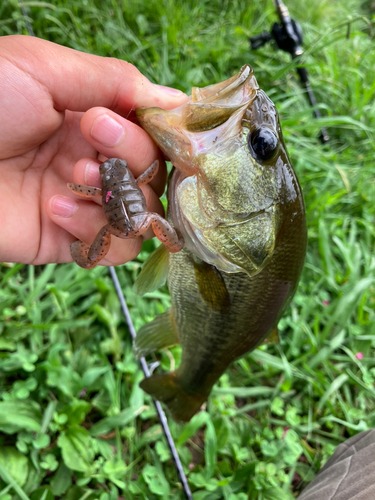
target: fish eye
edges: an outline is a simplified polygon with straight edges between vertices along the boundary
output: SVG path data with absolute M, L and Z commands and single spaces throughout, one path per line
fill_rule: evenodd
M 254 158 L 263 161 L 270 159 L 273 155 L 277 148 L 278 144 L 278 140 L 275 134 L 268 128 L 264 127 L 265 128 L 259 128 L 252 132 L 248 134 L 247 139 L 248 145 L 250 152 Z

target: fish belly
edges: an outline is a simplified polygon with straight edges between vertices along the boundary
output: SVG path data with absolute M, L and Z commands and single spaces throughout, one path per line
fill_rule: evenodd
M 304 217 L 295 211 L 293 217 L 288 219 L 280 231 L 273 256 L 263 270 L 254 277 L 250 277 L 245 273 L 221 273 L 227 289 L 230 305 L 219 310 L 212 308 L 202 297 L 200 288 L 196 279 L 195 257 L 186 249 L 170 256 L 168 282 L 172 304 L 170 317 L 178 339 L 182 347 L 182 357 L 181 364 L 175 372 L 155 376 L 143 381 L 141 385 L 143 389 L 157 399 L 166 403 L 174 419 L 178 421 L 188 421 L 198 410 L 209 394 L 214 384 L 232 362 L 260 344 L 271 330 L 275 328 L 295 292 L 303 265 L 306 243 L 306 230 Z

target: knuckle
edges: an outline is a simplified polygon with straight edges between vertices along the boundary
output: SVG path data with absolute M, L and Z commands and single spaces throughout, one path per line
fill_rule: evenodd
M 131 63 L 121 60 L 113 58 L 107 58 L 105 59 L 110 60 L 113 71 L 120 73 L 118 81 L 120 82 L 121 90 L 121 94 L 124 90 L 124 86 L 126 89 L 126 94 L 134 104 L 135 108 L 141 106 L 142 97 L 143 93 L 150 84 L 149 80 Z

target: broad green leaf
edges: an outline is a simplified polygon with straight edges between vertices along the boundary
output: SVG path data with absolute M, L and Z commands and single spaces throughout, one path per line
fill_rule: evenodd
M 170 489 L 168 483 L 164 477 L 160 475 L 158 470 L 154 465 L 147 464 L 142 471 L 142 475 L 148 485 L 151 492 L 156 494 L 159 496 L 165 496 L 169 495 Z
M 120 414 L 109 417 L 103 419 L 91 427 L 90 432 L 91 436 L 96 436 L 100 435 L 105 434 L 113 430 L 117 427 L 124 427 L 135 419 L 139 414 L 142 410 L 142 406 L 141 408 L 130 408 L 123 410 Z
M 266 488 L 268 489 L 263 493 L 263 496 L 264 500 L 294 500 L 295 497 L 293 495 L 279 487 L 274 487 L 270 488 Z
M 210 491 L 197 491 L 193 493 L 193 499 L 196 500 L 219 500 L 223 498 L 221 494 L 222 493 L 213 493 Z
M 190 422 L 185 425 L 182 432 L 179 437 L 176 444 L 179 446 L 186 442 L 186 440 L 193 436 L 197 431 L 201 427 L 208 421 L 209 417 L 206 412 L 200 412 L 193 417 Z
M 48 434 L 44 434 L 40 433 L 42 434 L 37 435 L 34 441 L 33 442 L 33 446 L 37 449 L 41 449 L 47 447 L 50 443 L 50 437 Z
M 96 367 L 88 369 L 84 374 L 82 378 L 82 382 L 83 386 L 89 388 L 104 374 L 109 370 L 109 366 L 98 366 L 100 367 Z
M 52 472 L 56 470 L 57 470 L 59 464 L 55 457 L 55 455 L 51 453 L 46 453 L 42 455 L 42 457 L 40 463 L 41 468 Z
M 28 474 L 28 461 L 27 457 L 14 448 L 6 446 L 7 447 L 0 447 L 0 464 L 2 471 L 6 471 L 19 486 L 23 486 L 26 482 Z M 0 477 L 2 477 L 1 470 L 0 472 Z M 5 478 L 2 479 L 6 480 Z
M 162 441 L 161 440 L 157 442 L 155 448 L 157 453 L 159 457 L 161 462 L 165 462 L 171 458 L 171 455 L 169 447 Z
M 75 426 L 68 429 L 68 430 L 61 433 L 58 439 L 58 445 L 61 449 L 64 462 L 70 469 L 83 472 L 88 472 L 92 467 L 92 463 L 95 455 L 93 442 L 91 437 L 87 430 L 82 427 Z
M 49 487 L 45 486 L 42 487 L 38 489 L 31 495 L 30 500 L 54 500 L 54 496 L 51 491 Z
M 63 498 L 62 496 L 62 500 L 81 500 L 82 498 L 85 494 L 85 490 L 82 488 L 78 486 L 72 486 L 67 492 Z
M 72 471 L 63 463 L 61 463 L 56 473 L 50 483 L 51 490 L 54 495 L 60 496 L 66 492 L 72 483 Z
M 263 454 L 268 457 L 273 457 L 277 455 L 279 451 L 279 447 L 275 441 L 268 442 L 266 441 L 262 441 L 261 444 L 261 449 Z
M 104 464 L 102 470 L 103 475 L 119 487 L 119 488 L 123 489 L 125 488 L 125 484 L 123 480 L 126 472 L 127 472 L 128 467 L 124 461 L 119 459 L 115 459 L 111 460 L 107 460 Z
M 87 413 L 91 410 L 91 404 L 85 401 L 79 400 L 75 398 L 66 406 L 60 411 L 66 415 L 67 415 L 67 421 L 70 426 L 74 426 L 79 425 L 83 422 L 85 418 Z
M 39 466 L 38 470 L 35 466 L 35 463 L 29 463 L 28 473 L 27 480 L 23 488 L 25 493 L 29 494 L 37 489 L 37 488 L 41 483 L 45 475 L 45 471 L 43 471 Z M 33 453 L 38 453 L 35 449 L 31 454 L 31 458 L 33 458 Z
M 95 446 L 95 450 L 96 454 L 101 454 L 104 458 L 108 460 L 112 458 L 114 455 L 115 450 L 113 448 L 108 442 L 102 439 L 98 438 L 94 440 Z
M 215 491 L 218 487 L 218 480 L 214 478 L 207 479 L 202 473 L 193 473 L 189 475 L 189 478 L 192 483 L 199 488 L 204 488 L 205 490 L 212 491 L 210 492 Z
M 83 385 L 82 380 L 78 373 L 71 367 L 63 366 L 50 366 L 46 365 L 47 373 L 47 385 L 51 387 L 55 387 L 68 397 L 77 397 L 82 389 Z
M 271 405 L 271 411 L 277 415 L 280 416 L 284 414 L 284 401 L 279 397 L 275 397 Z
M 231 423 L 227 417 L 223 415 L 222 417 L 213 420 L 215 428 L 216 437 L 217 441 L 217 446 L 218 450 L 223 449 L 227 443 L 230 435 Z
M 19 431 L 28 431 L 39 432 L 41 428 L 41 415 L 39 406 L 36 402 L 23 400 L 21 401 L 8 401 L 0 402 L 0 431 L 4 432 L 7 434 L 13 434 Z

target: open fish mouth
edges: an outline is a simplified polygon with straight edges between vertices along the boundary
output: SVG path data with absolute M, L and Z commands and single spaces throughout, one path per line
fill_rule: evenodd
M 278 167 L 273 164 L 261 164 L 251 152 L 248 139 L 259 126 L 270 126 L 264 122 L 277 115 L 272 103 L 259 88 L 251 67 L 245 64 L 238 74 L 222 82 L 202 88 L 194 87 L 188 101 L 176 109 L 166 111 L 159 108 L 140 109 L 136 111 L 139 122 L 177 169 L 169 185 L 169 213 L 174 225 L 183 235 L 186 248 L 202 260 L 227 273 L 245 272 L 252 276 L 260 272 L 272 256 L 279 223 L 278 204 Z M 273 126 L 273 138 L 278 133 Z
M 169 158 L 173 165 L 188 176 L 197 172 L 194 167 L 193 156 L 202 149 L 200 142 L 196 143 L 195 139 L 200 140 L 200 132 L 208 132 L 207 143 L 215 132 L 209 133 L 226 123 L 232 116 L 239 125 L 243 113 L 237 111 L 247 108 L 256 97 L 256 93 L 259 88 L 252 69 L 250 65 L 244 65 L 238 74 L 222 82 L 201 88 L 197 87 L 192 87 L 192 93 L 187 102 L 180 107 L 167 111 L 160 108 L 140 108 L 135 111 L 141 125 Z M 233 127 L 233 122 L 220 130 L 221 141 L 225 139 L 227 135 L 234 132 L 238 127 Z

